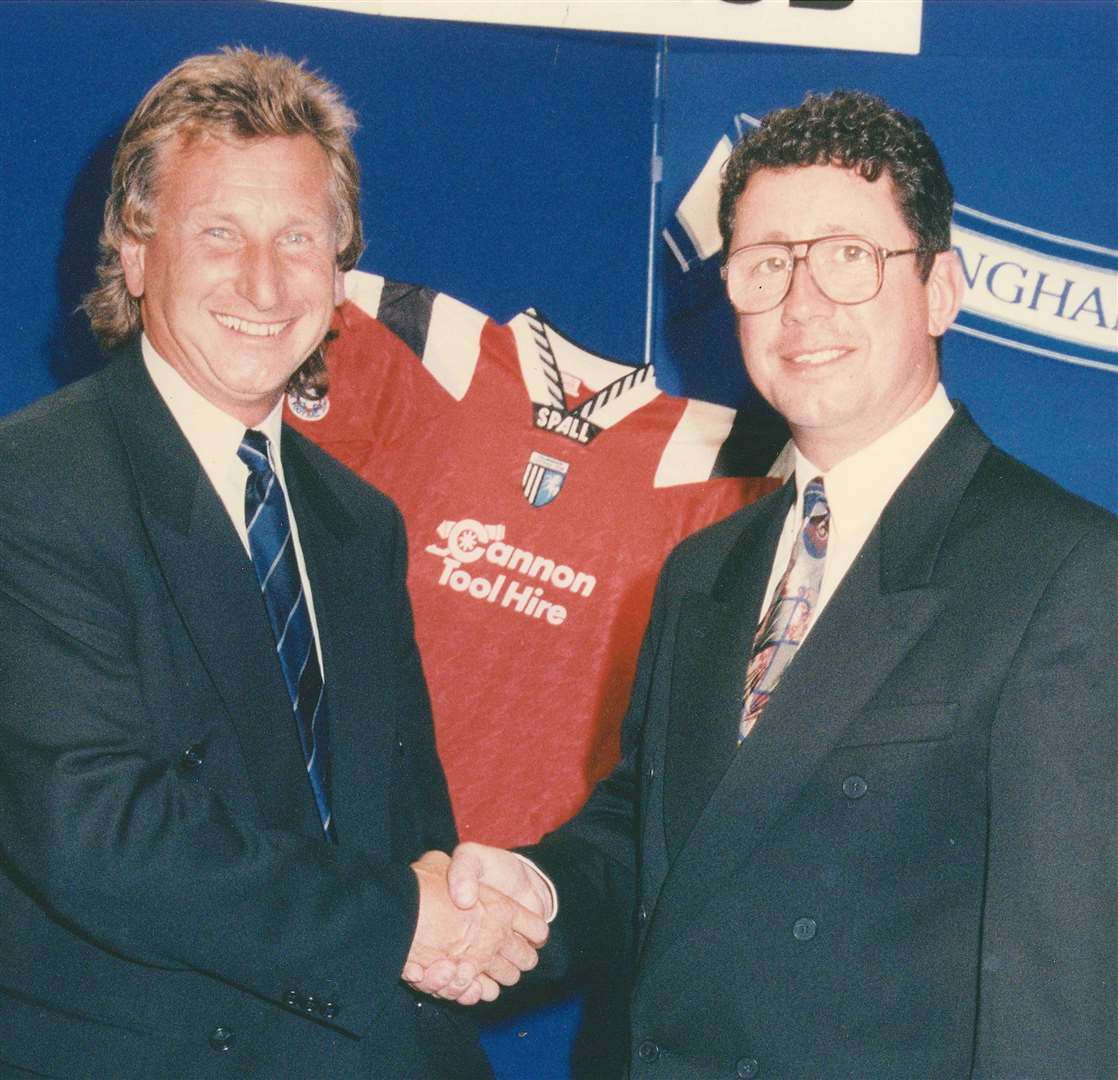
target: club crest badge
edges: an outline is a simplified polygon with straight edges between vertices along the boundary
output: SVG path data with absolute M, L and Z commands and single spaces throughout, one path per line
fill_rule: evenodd
M 560 492 L 569 469 L 569 463 L 539 452 L 532 452 L 522 478 L 522 487 L 526 499 L 534 507 L 542 507 L 554 500 Z
M 325 395 L 320 398 L 313 398 L 303 395 L 296 391 L 292 390 L 287 395 L 288 404 L 291 411 L 296 417 L 305 421 L 320 421 L 327 415 L 330 405 L 329 396 Z

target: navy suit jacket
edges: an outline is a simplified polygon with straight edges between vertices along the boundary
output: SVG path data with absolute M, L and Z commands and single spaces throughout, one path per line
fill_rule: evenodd
M 405 592 L 405 542 L 399 514 L 391 503 L 289 429 L 282 435 L 285 476 L 314 593 L 326 677 L 336 847 L 322 838 L 272 637 L 252 567 L 224 509 L 145 370 L 135 348 L 98 373 L 0 423 L 0 1068 L 58 1077 L 450 1077 L 490 1075 L 470 1025 L 429 999 L 422 1002 L 398 981 L 417 918 L 417 887 L 408 863 L 428 848 L 453 846 L 455 834 Z
M 900 487 L 783 677 L 755 731 L 735 750 L 744 673 L 781 527 L 794 494 L 789 486 L 681 544 L 662 572 L 623 733 L 623 760 L 574 820 L 529 852 L 558 885 L 561 912 L 543 959 L 553 970 L 580 964 L 626 941 L 632 969 L 629 1077 L 813 1080 L 1110 1080 L 1118 1075 L 1116 681 L 1118 527 L 1113 516 L 1067 493 L 996 449 L 961 408 Z

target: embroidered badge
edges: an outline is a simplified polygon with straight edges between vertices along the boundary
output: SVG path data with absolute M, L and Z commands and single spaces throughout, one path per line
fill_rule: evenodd
M 289 392 L 287 398 L 289 407 L 295 416 L 306 421 L 316 421 L 321 420 L 327 415 L 330 406 L 329 395 L 325 395 L 320 398 L 311 398 L 303 395 L 294 390 Z
M 569 470 L 569 463 L 538 452 L 532 452 L 522 478 L 522 487 L 526 499 L 533 507 L 541 507 L 553 501 L 559 494 Z

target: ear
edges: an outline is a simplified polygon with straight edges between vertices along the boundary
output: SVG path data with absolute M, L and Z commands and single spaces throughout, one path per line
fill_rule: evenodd
M 144 266 L 146 250 L 146 244 L 130 236 L 126 235 L 121 243 L 120 250 L 121 263 L 124 271 L 125 282 L 129 292 L 134 298 L 139 299 L 143 296 L 144 288 Z
M 958 257 L 953 249 L 936 255 L 926 286 L 928 301 L 928 333 L 933 339 L 943 335 L 953 322 L 961 306 L 965 290 L 965 283 Z
M 344 302 L 346 296 L 345 291 L 345 272 L 335 266 L 334 275 L 334 302 L 335 308 Z

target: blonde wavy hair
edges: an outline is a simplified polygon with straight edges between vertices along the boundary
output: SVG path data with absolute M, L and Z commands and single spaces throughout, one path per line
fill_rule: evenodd
M 83 298 L 83 306 L 101 346 L 111 350 L 132 339 L 142 328 L 140 302 L 128 292 L 119 250 L 125 236 L 145 242 L 154 235 L 152 212 L 157 190 L 162 148 L 169 143 L 210 133 L 240 140 L 308 134 L 315 138 L 329 159 L 338 227 L 337 264 L 343 272 L 354 267 L 364 247 L 359 209 L 360 171 L 350 142 L 357 122 L 335 87 L 287 56 L 229 46 L 217 53 L 190 57 L 155 84 L 143 98 L 125 126 L 114 157 L 110 190 L 104 210 L 97 275 L 99 284 Z M 321 397 L 326 388 L 324 356 L 327 337 L 292 376 L 288 388 L 311 397 Z

